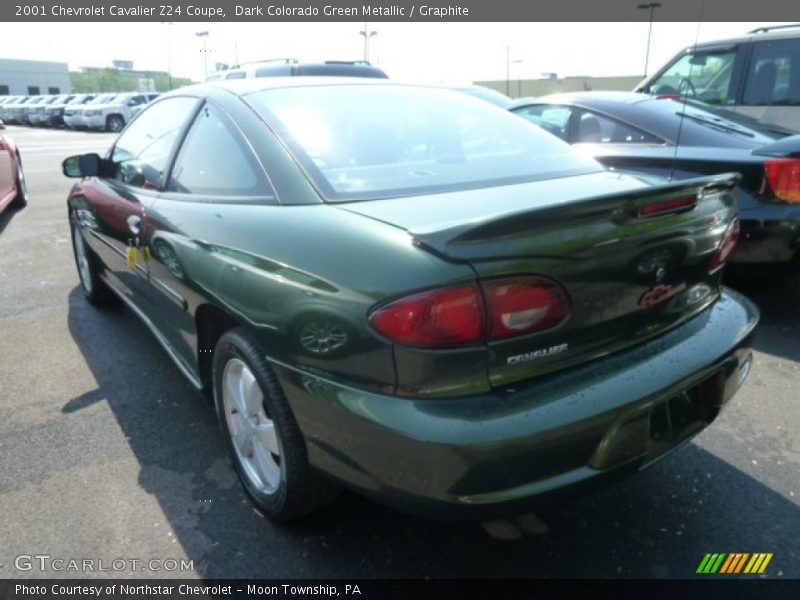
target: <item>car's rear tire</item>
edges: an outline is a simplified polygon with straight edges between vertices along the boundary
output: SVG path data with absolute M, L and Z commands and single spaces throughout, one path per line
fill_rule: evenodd
M 74 216 L 71 220 L 71 231 L 73 251 L 82 291 L 89 302 L 96 305 L 106 305 L 115 303 L 118 299 L 108 286 L 99 276 L 100 271 L 99 260 L 86 243 Z
M 256 342 L 246 329 L 240 327 L 228 331 L 220 337 L 215 347 L 212 364 L 212 378 L 215 407 L 238 476 L 253 503 L 265 516 L 278 521 L 286 521 L 303 516 L 333 501 L 339 495 L 339 487 L 309 466 L 304 439 L 276 376 L 266 361 Z
M 109 132 L 117 133 L 121 132 L 125 125 L 125 121 L 122 116 L 118 115 L 111 115 L 107 117 L 106 124 L 106 130 Z
M 11 204 L 12 207 L 18 209 L 24 208 L 27 204 L 28 200 L 28 191 L 20 156 L 17 153 L 16 158 L 17 168 L 15 178 L 15 186 L 17 190 L 17 194 Z

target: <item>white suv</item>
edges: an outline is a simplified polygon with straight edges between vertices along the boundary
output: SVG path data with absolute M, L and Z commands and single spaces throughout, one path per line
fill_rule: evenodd
M 800 24 L 759 28 L 740 38 L 703 43 L 684 49 L 663 67 L 639 84 L 634 91 L 677 99 L 688 97 L 724 107 L 762 121 L 774 123 L 800 132 Z
M 111 102 L 106 104 L 97 104 L 87 105 L 82 111 L 83 125 L 90 129 L 103 130 L 116 133 L 120 132 L 141 107 L 155 99 L 160 94 L 154 93 L 127 93 L 115 96 Z

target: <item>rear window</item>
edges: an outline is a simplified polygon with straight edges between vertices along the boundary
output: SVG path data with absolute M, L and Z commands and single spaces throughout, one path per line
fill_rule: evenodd
M 494 186 L 594 172 L 603 169 L 595 160 L 574 153 L 568 145 L 531 124 L 485 102 L 455 91 L 411 86 L 338 85 L 271 89 L 249 95 L 248 100 L 284 140 L 326 197 L 332 201 L 362 200 Z
M 285 64 L 281 64 L 279 65 L 270 65 L 257 68 L 255 72 L 255 77 L 261 77 L 287 76 L 291 75 L 291 65 Z
M 349 77 L 388 78 L 380 69 L 366 65 L 358 65 L 342 63 L 325 63 L 323 64 L 313 64 L 299 65 L 295 68 L 297 76 L 326 76 Z

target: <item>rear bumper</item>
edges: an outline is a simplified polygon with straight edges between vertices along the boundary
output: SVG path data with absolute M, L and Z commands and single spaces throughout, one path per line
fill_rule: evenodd
M 750 338 L 758 320 L 758 311 L 747 299 L 727 289 L 711 308 L 677 328 L 635 348 L 574 368 L 533 380 L 512 390 L 462 398 L 414 399 L 386 396 L 355 389 L 285 365 L 272 363 L 306 439 L 310 462 L 321 470 L 352 487 L 400 509 L 439 518 L 483 518 L 522 511 L 555 494 L 641 468 L 680 445 L 710 423 L 746 378 L 751 361 Z

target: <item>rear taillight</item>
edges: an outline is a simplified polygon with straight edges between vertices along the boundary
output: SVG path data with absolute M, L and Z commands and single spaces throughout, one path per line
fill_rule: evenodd
M 800 159 L 786 158 L 772 159 L 765 161 L 764 166 L 766 179 L 775 197 L 783 201 L 791 203 L 800 203 Z
M 563 289 L 551 280 L 538 277 L 522 277 L 513 279 L 490 281 L 483 286 L 488 307 L 489 323 L 489 334 L 491 339 L 499 339 L 549 329 L 560 324 L 568 317 L 570 310 L 568 300 Z
M 712 258 L 709 267 L 709 273 L 714 273 L 724 266 L 726 262 L 735 249 L 739 239 L 740 227 L 739 219 L 735 218 L 729 225 L 724 233 L 723 238 L 717 251 Z
M 403 344 L 426 347 L 440 347 L 461 345 L 481 342 L 483 338 L 483 305 L 478 287 L 474 284 L 419 293 L 393 302 L 373 312 L 369 318 L 370 323 L 380 333 L 394 341 Z
M 489 280 L 481 286 L 469 285 L 446 288 L 414 294 L 378 308 L 370 314 L 369 321 L 376 331 L 397 343 L 422 347 L 449 347 L 479 343 L 542 331 L 559 325 L 566 320 L 570 312 L 568 297 L 559 285 L 548 279 L 536 276 L 519 277 Z
M 680 211 L 692 208 L 696 206 L 698 199 L 696 194 L 690 196 L 686 196 L 661 200 L 640 205 L 638 208 L 638 217 L 654 216 L 660 214 Z

